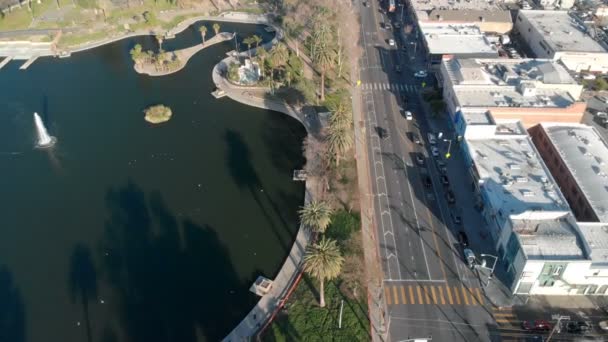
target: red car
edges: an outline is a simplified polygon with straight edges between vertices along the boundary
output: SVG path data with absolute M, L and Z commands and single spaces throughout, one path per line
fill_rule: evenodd
M 552 329 L 552 325 L 548 322 L 545 320 L 536 320 L 534 321 L 523 321 L 522 324 L 522 328 L 523 330 L 532 331 L 549 331 Z

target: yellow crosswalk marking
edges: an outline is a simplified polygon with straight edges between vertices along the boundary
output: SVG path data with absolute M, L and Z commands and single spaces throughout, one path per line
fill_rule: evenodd
M 481 306 L 482 305 L 484 304 L 484 302 L 483 296 L 479 288 L 477 288 L 475 289 L 477 294 L 478 300 Z
M 403 304 L 407 304 L 407 300 L 404 288 L 404 286 L 400 286 L 401 297 L 402 299 Z
M 454 304 L 452 296 L 450 287 L 448 286 L 446 286 L 446 292 L 448 296 L 449 304 L 452 305 Z
M 514 317 L 516 316 L 512 313 L 494 313 L 493 316 L 504 317 Z
M 461 303 L 461 302 L 458 290 L 457 291 L 457 287 L 455 287 L 453 288 L 454 292 L 454 296 L 455 294 L 457 304 L 460 305 Z
M 395 287 L 394 285 L 393 290 L 394 304 L 397 305 L 399 304 L 399 299 L 397 289 L 396 285 Z
M 437 301 L 436 291 L 435 293 L 435 288 L 434 286 L 430 286 L 433 300 L 433 303 L 435 304 L 439 303 Z
M 442 286 L 438 286 L 439 295 L 440 299 L 442 305 L 445 305 L 445 300 L 443 292 L 443 288 Z
M 474 294 L 471 290 L 467 288 L 467 292 L 471 299 L 471 305 L 478 305 L 476 298 Z
M 385 287 L 385 293 L 386 301 L 387 305 L 390 305 L 391 304 L 390 295 L 390 289 L 387 287 Z
M 498 323 L 509 323 L 510 321 L 506 319 L 500 318 L 494 320 Z
M 413 287 L 408 285 L 410 298 L 410 303 L 412 304 L 416 304 L 414 294 Z
M 426 304 L 430 304 L 430 300 L 429 291 L 427 287 L 428 286 L 424 286 L 424 293 L 426 301 Z
M 424 304 L 421 292 L 421 286 L 418 285 L 417 288 L 418 300 L 419 304 Z
M 461 286 L 462 296 L 465 303 L 465 305 L 469 306 L 469 301 L 467 296 L 466 295 L 466 290 L 465 288 Z

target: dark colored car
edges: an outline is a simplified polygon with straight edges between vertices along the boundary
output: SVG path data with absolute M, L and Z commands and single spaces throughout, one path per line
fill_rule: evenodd
M 424 176 L 423 179 L 424 186 L 428 188 L 432 187 L 432 182 L 431 178 L 427 175 L 428 176 Z
M 460 244 L 464 247 L 468 247 L 469 243 L 468 237 L 465 232 L 461 231 L 459 231 L 457 237 L 458 235 L 458 240 Z
M 446 199 L 449 204 L 454 204 L 455 202 L 455 197 L 453 192 L 451 191 L 453 190 L 448 190 L 445 195 Z
M 550 331 L 552 328 L 551 324 L 545 320 L 536 320 L 534 321 L 523 321 L 522 324 L 522 329 L 528 331 Z
M 416 163 L 421 166 L 425 165 L 424 164 L 424 158 L 422 154 L 418 153 L 416 153 L 415 160 L 416 158 Z
M 401 67 L 400 65 L 396 65 L 395 69 L 397 73 L 401 73 Z
M 462 219 L 460 215 L 453 213 L 450 214 L 452 219 L 453 223 L 458 225 L 462 224 Z
M 441 183 L 445 186 L 449 186 L 449 180 L 447 176 L 445 175 L 441 175 L 440 177 Z
M 421 141 L 419 136 L 415 133 L 412 133 L 412 141 L 416 144 L 421 145 Z
M 566 331 L 569 333 L 583 334 L 587 332 L 591 329 L 590 325 L 586 322 L 582 321 L 575 322 L 577 321 L 571 321 L 567 323 L 566 327 Z
M 389 136 L 388 130 L 385 129 L 381 127 L 377 127 L 377 133 L 380 139 L 387 139 Z

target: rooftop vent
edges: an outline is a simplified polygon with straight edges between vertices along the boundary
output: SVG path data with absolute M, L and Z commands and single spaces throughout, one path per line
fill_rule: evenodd
M 514 170 L 519 170 L 521 169 L 520 165 L 513 163 L 511 164 L 509 164 L 509 169 Z
M 534 196 L 534 192 L 533 192 L 529 190 L 522 190 L 522 195 L 525 197 L 532 197 Z
M 524 183 L 528 182 L 528 178 L 523 176 L 516 176 L 515 179 L 517 183 Z

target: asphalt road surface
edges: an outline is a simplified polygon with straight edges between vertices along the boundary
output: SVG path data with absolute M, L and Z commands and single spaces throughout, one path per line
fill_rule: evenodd
M 361 62 L 361 83 L 363 108 L 369 144 L 368 149 L 375 208 L 378 245 L 384 276 L 384 297 L 386 304 L 386 321 L 390 341 L 400 341 L 412 338 L 432 337 L 436 341 L 479 341 L 500 340 L 489 304 L 483 294 L 478 280 L 464 263 L 460 246 L 454 238 L 460 228 L 451 219 L 451 213 L 458 213 L 458 203 L 449 206 L 445 198 L 446 189 L 440 182 L 440 174 L 434 157 L 430 155 L 430 145 L 427 138 L 429 124 L 424 116 L 418 94 L 424 82 L 431 83 L 430 79 L 414 77 L 420 57 L 413 56 L 412 44 L 403 49 L 405 42 L 391 30 L 381 29 L 381 23 L 398 20 L 380 12 L 380 3 L 369 0 L 367 8 L 360 3 L 362 34 L 361 40 L 364 50 Z M 404 115 L 404 109 L 413 112 L 413 120 L 407 120 Z M 412 132 L 421 138 L 422 144 L 413 143 Z M 416 164 L 416 153 L 423 157 L 424 165 Z M 394 39 L 397 45 L 389 46 L 388 39 Z M 402 71 L 397 73 L 397 65 Z M 426 184 L 427 176 L 431 183 Z

